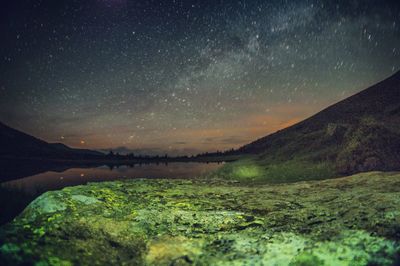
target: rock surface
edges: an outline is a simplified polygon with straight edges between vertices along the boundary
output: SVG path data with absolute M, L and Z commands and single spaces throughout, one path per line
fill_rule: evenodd
M 347 177 L 322 181 L 313 181 L 275 185 L 253 185 L 224 181 L 194 180 L 138 180 L 95 183 L 45 193 L 30 204 L 24 212 L 11 223 L 0 229 L 0 265 L 203 265 L 394 265 L 399 263 L 400 245 L 400 173 L 371 172 Z

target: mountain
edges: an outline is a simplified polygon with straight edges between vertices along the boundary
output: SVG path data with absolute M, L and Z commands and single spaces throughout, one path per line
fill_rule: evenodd
M 240 148 L 237 152 L 243 154 L 254 155 L 249 159 L 240 160 L 236 163 L 227 167 L 220 172 L 240 178 L 251 178 L 257 175 L 262 176 L 273 175 L 279 179 L 297 179 L 320 178 L 324 176 L 345 175 L 360 172 L 375 170 L 400 170 L 400 71 L 391 77 L 325 109 L 311 117 L 292 126 L 257 140 Z
M 85 159 L 98 158 L 105 155 L 102 153 L 85 149 L 74 149 L 60 143 L 48 143 L 44 141 L 7 126 L 0 122 L 0 158 L 33 158 L 56 159 Z

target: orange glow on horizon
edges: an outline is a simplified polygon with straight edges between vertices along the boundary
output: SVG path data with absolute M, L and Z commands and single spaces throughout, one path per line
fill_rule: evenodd
M 168 129 L 164 131 L 148 134 L 146 130 L 133 132 L 129 126 L 123 125 L 114 128 L 111 136 L 106 132 L 97 131 L 93 133 L 89 130 L 82 129 L 82 134 L 86 139 L 81 139 L 77 136 L 65 138 L 65 144 L 75 148 L 85 144 L 88 149 L 114 149 L 118 147 L 125 147 L 132 150 L 148 150 L 181 151 L 184 155 L 187 151 L 200 152 L 222 150 L 227 150 L 233 148 L 237 148 L 277 131 L 293 125 L 297 123 L 318 111 L 320 107 L 296 104 L 290 105 L 281 105 L 271 106 L 267 109 L 262 105 L 256 105 L 253 107 L 264 110 L 253 115 L 245 114 L 235 119 L 227 120 L 220 122 L 220 127 L 198 128 L 181 128 L 178 130 L 174 128 Z M 86 144 L 90 138 L 90 145 Z M 133 139 L 132 133 L 136 134 Z

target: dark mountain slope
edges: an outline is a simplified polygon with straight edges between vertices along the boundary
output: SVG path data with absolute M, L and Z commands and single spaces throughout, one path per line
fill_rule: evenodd
M 349 174 L 357 172 L 375 170 L 395 170 L 400 169 L 400 71 L 394 75 L 375 85 L 331 106 L 311 117 L 299 123 L 253 142 L 240 148 L 238 152 L 244 154 L 255 155 L 255 159 L 240 161 L 221 170 L 227 175 L 231 174 L 235 175 L 236 166 L 244 167 L 250 165 L 255 166 L 257 170 L 252 172 L 262 175 L 272 174 L 284 179 L 297 173 L 304 178 L 322 177 L 326 175 Z
M 102 156 L 104 155 L 98 152 L 84 149 L 73 149 L 63 144 L 57 143 L 51 144 L 19 131 L 0 123 L 0 157 L 36 158 L 61 159 L 73 159 L 94 158 Z
M 240 151 L 248 153 L 258 153 L 265 152 L 271 145 L 274 140 L 280 139 L 283 144 L 288 144 L 283 140 L 289 137 L 288 134 L 301 133 L 307 134 L 328 127 L 332 130 L 334 125 L 345 125 L 358 124 L 367 118 L 383 122 L 398 122 L 400 117 L 400 71 L 391 77 L 361 92 L 331 106 L 311 117 L 297 124 L 255 141 L 241 148 Z M 392 128 L 396 125 L 386 125 Z M 396 131 L 400 131 L 400 128 L 395 128 Z

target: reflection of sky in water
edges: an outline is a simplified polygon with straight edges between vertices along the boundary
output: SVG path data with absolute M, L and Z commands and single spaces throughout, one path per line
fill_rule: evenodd
M 155 165 L 135 165 L 134 167 L 122 166 L 111 169 L 106 166 L 95 168 L 75 168 L 69 169 L 63 172 L 55 172 L 51 171 L 28 177 L 2 183 L 3 187 L 16 190 L 34 195 L 42 193 L 46 191 L 60 189 L 64 187 L 84 184 L 90 182 L 109 181 L 119 179 L 152 178 L 194 178 L 213 170 L 217 169 L 222 164 L 211 163 L 207 164 L 203 163 L 170 163 L 167 165 L 163 164 Z

